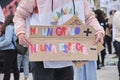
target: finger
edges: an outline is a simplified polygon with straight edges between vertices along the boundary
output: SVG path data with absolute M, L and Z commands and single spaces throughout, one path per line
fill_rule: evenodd
M 22 44 L 24 45 L 22 46 L 29 46 L 29 41 L 27 37 L 25 36 L 24 36 Z
M 25 39 L 25 36 L 23 35 L 21 36 L 19 36 L 19 44 L 24 45 L 28 45 L 25 43 L 27 43 Z
M 21 38 L 17 39 L 19 40 L 19 44 L 22 45 L 23 45 L 23 39 Z
M 32 44 L 29 38 L 25 35 L 24 37 L 24 41 L 27 46 L 31 45 Z
M 25 38 L 24 38 L 26 42 L 27 45 L 31 45 L 31 41 L 30 40 L 26 35 Z
M 103 37 L 102 39 L 101 37 L 100 41 L 103 45 L 104 42 Z
M 97 37 L 94 42 L 96 44 L 99 40 Z

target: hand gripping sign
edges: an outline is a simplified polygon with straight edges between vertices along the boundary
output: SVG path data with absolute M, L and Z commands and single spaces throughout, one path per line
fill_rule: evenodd
M 93 45 L 93 44 L 95 37 L 95 30 L 90 26 L 85 25 L 75 16 L 73 17 L 64 24 L 69 24 L 71 25 L 66 25 L 48 26 L 31 26 L 30 29 L 30 35 L 29 35 L 33 45 L 29 46 L 30 60 L 31 61 L 49 61 L 72 60 L 96 60 L 97 58 L 97 49 L 96 45 Z M 74 25 L 75 24 L 77 25 Z

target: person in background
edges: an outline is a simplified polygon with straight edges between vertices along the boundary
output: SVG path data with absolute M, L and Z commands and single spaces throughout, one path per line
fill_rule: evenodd
M 20 72 L 21 62 L 23 66 L 24 76 L 24 80 L 28 80 L 29 76 L 29 54 L 27 50 L 27 53 L 24 55 L 22 55 L 18 54 L 17 58 L 18 68 Z
M 2 34 L 1 29 L 2 31 L 2 26 L 3 22 L 0 22 L 0 37 Z
M 95 43 L 99 42 L 103 43 L 104 30 L 103 29 L 99 24 L 96 19 L 95 16 L 91 10 L 87 0 L 28 0 L 30 1 L 25 0 L 21 0 L 21 1 L 18 7 L 17 8 L 14 19 L 15 27 L 15 32 L 19 39 L 19 43 L 22 45 L 26 46 L 31 45 L 31 43 L 27 35 L 26 37 L 26 34 L 28 34 L 27 29 L 28 31 L 30 27 L 28 26 L 27 28 L 26 23 L 26 18 L 30 23 L 32 25 L 61 25 L 65 23 L 68 20 L 75 15 L 77 15 L 81 21 L 82 20 L 85 24 L 90 25 L 92 25 L 96 31 L 95 36 L 96 36 Z M 72 61 L 44 61 L 42 62 L 32 62 L 31 65 L 32 70 L 33 80 L 73 80 L 74 76 L 73 65 Z M 77 69 L 78 72 L 75 72 L 77 79 L 75 80 L 96 80 L 96 74 L 95 61 L 90 61 L 82 67 L 84 68 Z M 78 75 L 83 75 L 83 76 L 85 79 L 82 78 Z M 88 74 L 92 72 L 94 72 L 90 75 Z M 38 8 L 38 11 L 34 9 Z M 85 73 L 80 73 L 83 72 Z
M 1 33 L 3 22 L 4 24 L 4 18 L 5 20 L 1 6 L 0 7 L 0 37 L 2 35 L 2 31 Z M 0 54 L 0 73 L 3 72 L 3 56 L 4 55 Z M 0 75 L 0 80 L 3 80 L 3 76 L 5 75 L 1 74 Z
M 104 32 L 106 29 L 107 25 L 106 25 L 106 19 L 104 18 L 104 16 L 103 16 L 104 12 L 102 10 L 98 9 L 94 11 L 96 15 L 96 17 L 100 25 L 104 28 Z M 97 61 L 97 69 L 100 69 L 101 66 L 104 66 L 104 60 L 105 60 L 106 50 L 105 50 L 106 48 L 103 49 L 102 51 L 100 52 L 100 55 L 101 55 L 101 63 L 100 60 Z M 105 41 L 106 40 L 104 36 L 104 43 L 103 43 L 103 46 L 105 47 Z M 98 57 L 99 57 L 99 54 Z M 99 58 L 98 59 L 99 59 Z
M 0 4 L 0 36 L 2 33 L 1 34 L 2 24 L 4 23 L 5 19 L 1 6 Z
M 5 54 L 4 59 L 4 63 L 3 67 L 4 65 L 4 71 L 3 69 L 4 73 L 4 79 L 2 80 L 10 80 L 11 68 L 13 70 L 14 76 L 14 80 L 19 80 L 19 73 L 17 65 L 17 55 L 14 44 L 17 38 L 15 35 L 14 30 L 13 17 L 15 16 L 13 14 L 9 14 L 11 15 L 7 16 L 7 18 L 6 18 L 4 23 L 2 27 L 2 31 L 1 29 L 2 35 L 0 37 L 0 51 L 1 51 Z
M 118 54 L 118 66 L 119 80 L 120 80 L 120 10 L 119 10 L 114 14 L 113 19 L 113 41 L 117 42 L 116 43 L 116 51 Z
M 116 11 L 117 10 L 111 10 L 109 14 L 110 15 L 108 20 L 108 24 L 111 29 L 112 27 L 113 21 L 113 17 Z
M 105 38 L 106 38 L 107 49 L 109 54 L 112 54 L 112 23 L 114 14 L 116 11 L 115 10 L 111 10 L 109 14 L 110 14 L 110 17 L 108 19 L 108 25 L 106 29 L 106 34 Z M 116 52 L 116 51 L 115 50 L 115 52 Z
M 114 28 L 113 23 L 113 17 L 116 11 L 117 10 L 111 10 L 109 14 L 110 14 L 110 16 L 108 22 L 109 26 L 108 30 L 111 35 L 112 35 L 112 39 L 113 45 L 115 52 L 113 53 L 117 54 L 112 58 L 117 58 L 118 56 L 116 44 L 116 41 L 114 41 L 113 36 L 114 35 L 113 32 L 114 32 L 113 29 Z

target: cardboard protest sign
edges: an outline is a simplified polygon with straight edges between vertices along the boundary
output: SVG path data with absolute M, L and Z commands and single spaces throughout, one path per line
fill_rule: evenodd
M 70 19 L 65 23 L 63 24 L 66 25 L 68 24 L 69 25 L 80 25 L 81 22 L 77 16 L 72 16 L 74 17 Z M 79 68 L 88 62 L 89 61 L 84 60 L 80 61 L 79 60 L 77 61 L 73 61 L 73 62 L 75 66 L 75 67 Z M 102 44 L 100 43 L 99 43 L 95 46 L 97 46 L 97 53 L 95 54 L 97 54 L 103 50 L 104 48 Z
M 63 24 L 64 25 L 81 25 L 82 21 L 81 22 L 77 16 L 73 16 L 73 17 Z M 97 46 L 97 53 L 101 52 L 104 48 L 104 46 L 100 43 L 99 43 L 95 46 Z M 88 26 L 91 27 L 93 26 Z M 86 26 L 85 25 L 85 27 L 86 27 Z
M 93 44 L 95 37 L 95 32 L 93 28 L 89 26 L 83 24 L 79 19 L 74 16 L 74 17 L 71 18 L 70 21 L 68 21 L 69 24 L 71 23 L 71 25 L 66 25 L 65 24 L 60 26 L 31 26 L 30 29 L 30 38 L 32 42 L 32 44 L 33 45 L 29 46 L 30 60 L 31 61 L 50 61 L 55 60 L 53 61 L 62 60 L 96 60 L 97 58 L 97 49 L 95 45 L 93 45 Z M 72 25 L 72 24 L 76 24 L 77 22 L 77 25 Z
M 80 25 L 81 22 L 77 16 L 72 16 L 74 17 L 70 19 L 65 23 L 63 24 L 65 25 Z M 77 60 L 79 61 L 73 61 L 73 62 L 75 66 L 76 67 L 80 68 L 82 66 L 88 62 L 89 61 L 84 60 L 86 61 L 82 60 L 82 61 Z M 102 44 L 100 43 L 99 43 L 95 46 L 97 46 L 97 53 L 95 54 L 97 54 L 103 50 L 104 48 Z
M 72 16 L 74 17 L 68 20 L 68 21 L 63 24 L 65 25 L 80 25 L 81 23 L 81 22 L 77 16 Z M 76 61 L 71 61 L 74 63 L 75 67 L 79 68 L 88 62 L 89 61 L 82 61 L 84 60 L 81 61 L 77 60 L 79 61 L 74 60 Z

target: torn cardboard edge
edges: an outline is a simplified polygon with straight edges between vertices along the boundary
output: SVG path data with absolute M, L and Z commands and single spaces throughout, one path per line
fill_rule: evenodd
M 64 25 L 79 25 L 83 24 L 81 20 L 75 15 L 73 17 L 63 24 Z M 75 67 L 79 68 L 88 62 L 89 61 L 73 61 L 73 62 L 75 66 Z M 104 48 L 105 47 L 101 44 L 103 43 L 97 43 L 97 49 L 98 53 L 95 54 L 97 54 L 101 52 Z

